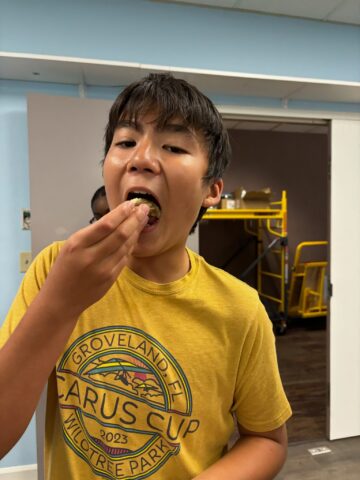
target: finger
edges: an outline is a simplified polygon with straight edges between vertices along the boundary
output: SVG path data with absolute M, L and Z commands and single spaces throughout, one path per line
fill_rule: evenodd
M 96 222 L 78 231 L 75 235 L 79 246 L 86 247 L 93 245 L 112 234 L 125 220 L 129 218 L 136 208 L 132 202 L 126 201 L 115 208 Z
M 148 220 L 149 206 L 142 204 L 136 207 L 129 217 L 114 230 L 113 234 L 108 238 L 109 242 L 113 241 L 115 244 L 116 249 L 118 243 L 126 242 L 128 239 L 134 232 L 142 230 L 142 229 L 146 224 Z
M 148 216 L 148 207 L 144 205 L 136 208 L 135 212 L 127 219 L 110 235 L 91 247 L 93 260 L 95 262 L 100 262 L 109 258 L 111 263 L 111 258 L 114 254 L 115 262 L 119 261 L 121 257 L 129 254 L 137 242 L 140 233 L 147 222 Z
M 118 277 L 124 267 L 128 264 L 132 254 L 132 252 L 138 240 L 140 232 L 135 232 L 132 236 L 127 243 L 127 250 L 121 256 L 119 252 L 115 252 L 111 258 L 111 261 L 108 266 L 110 272 L 114 283 Z
M 120 261 L 123 256 L 130 256 L 136 245 L 138 241 L 139 237 L 140 234 L 143 227 L 141 225 L 140 228 L 136 229 L 129 237 L 125 243 L 119 248 L 119 247 L 115 248 L 113 252 L 109 256 L 109 257 L 113 263 L 116 263 Z
M 118 250 L 111 255 L 101 259 L 102 261 L 96 262 L 96 274 L 98 278 L 98 284 L 100 285 L 105 283 L 109 284 L 115 282 L 122 269 L 129 263 L 130 253 L 137 241 L 140 232 L 134 232 L 130 238 L 128 239 L 127 243 L 122 245 Z

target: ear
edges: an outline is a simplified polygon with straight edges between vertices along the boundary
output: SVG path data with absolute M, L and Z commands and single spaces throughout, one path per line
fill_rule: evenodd
M 223 190 L 223 181 L 222 179 L 218 179 L 209 185 L 206 197 L 204 199 L 202 205 L 203 207 L 208 208 L 217 204 L 218 204 L 221 198 L 221 194 Z

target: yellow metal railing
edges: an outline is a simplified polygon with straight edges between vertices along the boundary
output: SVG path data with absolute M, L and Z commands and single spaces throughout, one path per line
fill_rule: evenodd
M 258 241 L 257 260 L 249 267 L 257 266 L 257 289 L 260 296 L 274 302 L 277 306 L 278 311 L 285 320 L 286 326 L 287 308 L 288 259 L 287 234 L 287 198 L 286 191 L 282 191 L 281 201 L 270 202 L 269 208 L 259 209 L 211 209 L 207 211 L 203 218 L 207 220 L 245 220 L 245 230 L 248 234 L 256 236 Z M 275 272 L 264 269 L 264 257 L 270 252 L 275 254 L 280 261 L 280 270 Z M 278 296 L 265 290 L 263 279 L 265 277 L 270 277 L 279 283 Z
M 264 268 L 264 261 L 259 262 L 257 273 L 257 288 L 260 296 L 277 304 L 279 313 L 283 316 L 286 325 L 287 307 L 287 300 L 286 295 L 287 291 L 288 265 L 287 228 L 287 198 L 286 191 L 283 191 L 281 201 L 271 202 L 271 208 L 278 211 L 277 217 L 269 217 L 265 219 L 260 219 L 258 225 L 258 257 L 263 259 L 262 255 L 272 237 L 279 238 L 279 242 L 277 244 L 277 248 L 272 248 L 271 253 L 278 256 L 277 258 L 280 259 L 280 269 L 276 272 L 270 271 Z M 278 281 L 278 295 L 274 294 L 269 294 L 266 290 L 264 282 L 264 277 L 270 277 Z

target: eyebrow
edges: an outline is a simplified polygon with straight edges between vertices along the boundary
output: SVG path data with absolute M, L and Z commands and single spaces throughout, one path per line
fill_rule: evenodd
M 191 129 L 186 126 L 182 124 L 172 123 L 168 123 L 161 127 L 157 126 L 156 127 L 157 132 L 174 133 L 178 133 L 186 136 L 194 140 L 194 133 Z M 141 134 L 143 131 L 143 127 L 141 123 L 137 123 L 133 121 L 124 119 L 119 121 L 117 125 L 117 129 L 124 128 L 130 128 L 140 132 Z
M 119 120 L 117 124 L 116 129 L 125 128 L 131 128 L 136 130 L 140 130 L 140 125 L 138 124 L 133 121 L 122 119 L 123 120 Z

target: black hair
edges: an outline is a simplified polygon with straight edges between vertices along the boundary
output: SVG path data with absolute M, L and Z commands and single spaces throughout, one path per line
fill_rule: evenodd
M 96 200 L 101 197 L 106 196 L 105 186 L 101 186 L 96 190 L 91 199 L 91 208 L 93 211 L 93 207 Z
M 111 145 L 115 131 L 120 121 L 129 119 L 136 124 L 139 117 L 145 115 L 151 111 L 156 111 L 158 115 L 156 122 L 161 129 L 173 119 L 180 117 L 186 126 L 202 135 L 208 152 L 208 168 L 203 180 L 208 183 L 214 180 L 221 178 L 230 161 L 231 151 L 228 134 L 224 126 L 220 115 L 211 100 L 202 93 L 194 86 L 184 80 L 175 78 L 171 74 L 165 73 L 150 74 L 146 77 L 129 85 L 122 91 L 113 104 L 109 114 L 109 118 L 104 137 L 105 142 L 104 153 L 105 158 Z M 198 217 L 190 233 L 194 231 L 198 223 L 207 209 L 201 206 Z

